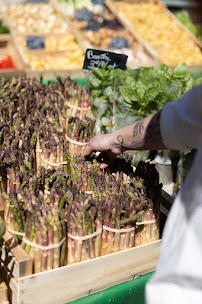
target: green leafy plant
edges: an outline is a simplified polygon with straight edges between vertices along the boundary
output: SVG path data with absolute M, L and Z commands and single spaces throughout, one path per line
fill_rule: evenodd
M 143 67 L 133 70 L 125 70 L 125 71 L 118 69 L 114 70 L 106 64 L 101 68 L 91 68 L 92 72 L 88 80 L 88 86 L 90 94 L 92 113 L 97 122 L 96 133 L 105 133 L 113 130 L 109 125 L 113 121 L 114 114 L 124 117 L 133 116 L 137 119 L 141 119 L 160 109 L 168 102 L 180 98 L 196 84 L 201 83 L 201 78 L 194 80 L 189 72 L 186 71 L 186 65 L 182 64 L 178 65 L 173 72 L 166 64 L 161 64 L 159 69 L 155 69 L 152 67 Z

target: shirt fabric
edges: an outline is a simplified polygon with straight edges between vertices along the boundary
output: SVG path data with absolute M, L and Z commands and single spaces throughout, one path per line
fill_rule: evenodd
M 146 304 L 202 304 L 202 86 L 198 85 L 178 100 L 169 103 L 162 109 L 160 122 L 162 138 L 166 147 L 170 149 L 184 150 L 192 148 L 197 148 L 198 150 L 191 169 L 186 178 L 184 183 L 175 200 L 170 212 L 164 229 L 160 251 L 160 255 L 156 271 L 151 279 L 146 286 Z

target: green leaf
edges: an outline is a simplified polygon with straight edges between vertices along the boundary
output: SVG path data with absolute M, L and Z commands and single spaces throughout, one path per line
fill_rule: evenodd
M 145 85 L 143 85 L 143 84 L 139 79 L 137 82 L 137 86 L 136 91 L 140 100 L 142 101 L 144 99 L 144 95 L 146 90 Z
M 187 64 L 183 63 L 179 65 L 175 68 L 174 73 L 175 74 L 182 74 L 186 72 L 186 65 Z
M 136 87 L 136 83 L 135 79 L 131 76 L 127 76 L 125 80 L 125 85 L 127 86 L 131 89 L 135 89 Z
M 131 98 L 129 90 L 126 90 L 128 89 L 123 86 L 121 86 L 119 87 L 120 93 L 121 95 L 126 102 L 130 104 L 131 102 Z
M 153 101 L 158 95 L 160 91 L 160 86 L 156 87 L 152 87 L 148 89 L 145 93 L 144 98 L 147 102 Z
M 113 87 L 109 86 L 105 88 L 103 92 L 104 95 L 108 97 L 112 94 L 114 93 L 112 88 Z
M 158 75 L 159 75 L 166 78 L 167 79 L 171 79 L 172 75 L 172 70 L 166 65 L 162 63 L 161 62 L 160 67 L 158 71 Z
M 91 85 L 95 88 L 97 88 L 101 86 L 102 82 L 102 81 L 98 79 L 95 75 L 91 75 L 89 79 L 90 85 Z

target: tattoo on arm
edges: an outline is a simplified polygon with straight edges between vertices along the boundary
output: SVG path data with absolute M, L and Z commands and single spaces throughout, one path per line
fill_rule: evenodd
M 144 119 L 143 121 L 137 122 L 134 127 L 133 130 L 133 137 L 135 137 L 139 134 L 137 133 L 141 134 L 141 131 L 144 130 Z
M 118 135 L 117 138 L 118 141 L 121 146 L 126 147 L 125 142 L 124 144 L 124 140 L 122 136 L 123 135 Z
M 144 122 L 144 120 L 136 123 L 134 127 L 133 128 L 133 133 L 134 141 L 131 142 L 130 146 L 132 149 L 139 150 L 151 150 L 166 149 L 166 147 L 165 147 L 161 136 L 160 123 L 161 110 L 154 115 L 149 123 L 145 129 Z M 140 136 L 139 140 L 137 140 L 138 135 L 139 136 Z M 142 133 L 145 132 L 145 134 Z

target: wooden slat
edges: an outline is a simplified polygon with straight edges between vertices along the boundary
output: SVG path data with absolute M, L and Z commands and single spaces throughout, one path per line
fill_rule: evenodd
M 10 302 L 6 302 L 3 304 L 12 303 L 12 292 L 10 287 L 9 286 L 10 282 L 12 278 L 12 277 L 9 271 L 8 270 L 3 264 L 0 258 L 0 273 L 3 279 L 7 286 L 7 293 L 8 301 Z M 0 303 L 2 304 L 1 301 Z
M 11 234 L 10 234 L 7 230 L 5 234 L 4 234 L 2 242 L 3 244 L 1 248 L 1 253 L 0 257 L 4 264 L 9 270 L 16 279 L 32 274 L 32 260 L 29 256 L 18 243 L 16 239 L 13 238 Z
M 17 286 L 13 279 L 10 284 L 13 294 L 13 304 L 25 303 L 30 304 L 40 303 L 41 299 L 43 299 L 43 304 L 67 303 L 68 302 L 88 295 L 132 279 L 138 276 L 154 270 L 156 266 L 158 258 L 160 245 L 161 241 L 157 241 L 152 243 L 140 246 L 91 260 L 63 267 L 53 270 L 18 279 Z
M 88 48 L 92 48 L 92 46 L 80 33 L 75 27 L 71 20 L 66 16 L 65 16 L 61 7 L 61 5 L 59 5 L 57 1 L 53 0 L 51 2 L 53 5 L 58 15 L 62 16 L 68 24 L 69 30 L 75 37 L 78 44 L 84 51 Z
M 8 303 L 8 288 L 4 280 L 0 274 L 0 302 L 1 304 L 5 304 Z
M 27 69 L 24 71 L 30 75 L 30 77 L 33 77 L 40 78 L 42 75 L 44 79 L 48 80 L 52 79 L 56 79 L 58 77 L 56 76 L 66 77 L 68 76 L 72 78 L 84 78 L 84 72 L 83 74 L 82 70 L 73 70 L 75 69 L 69 70 L 39 70 L 33 71 L 29 69 Z

